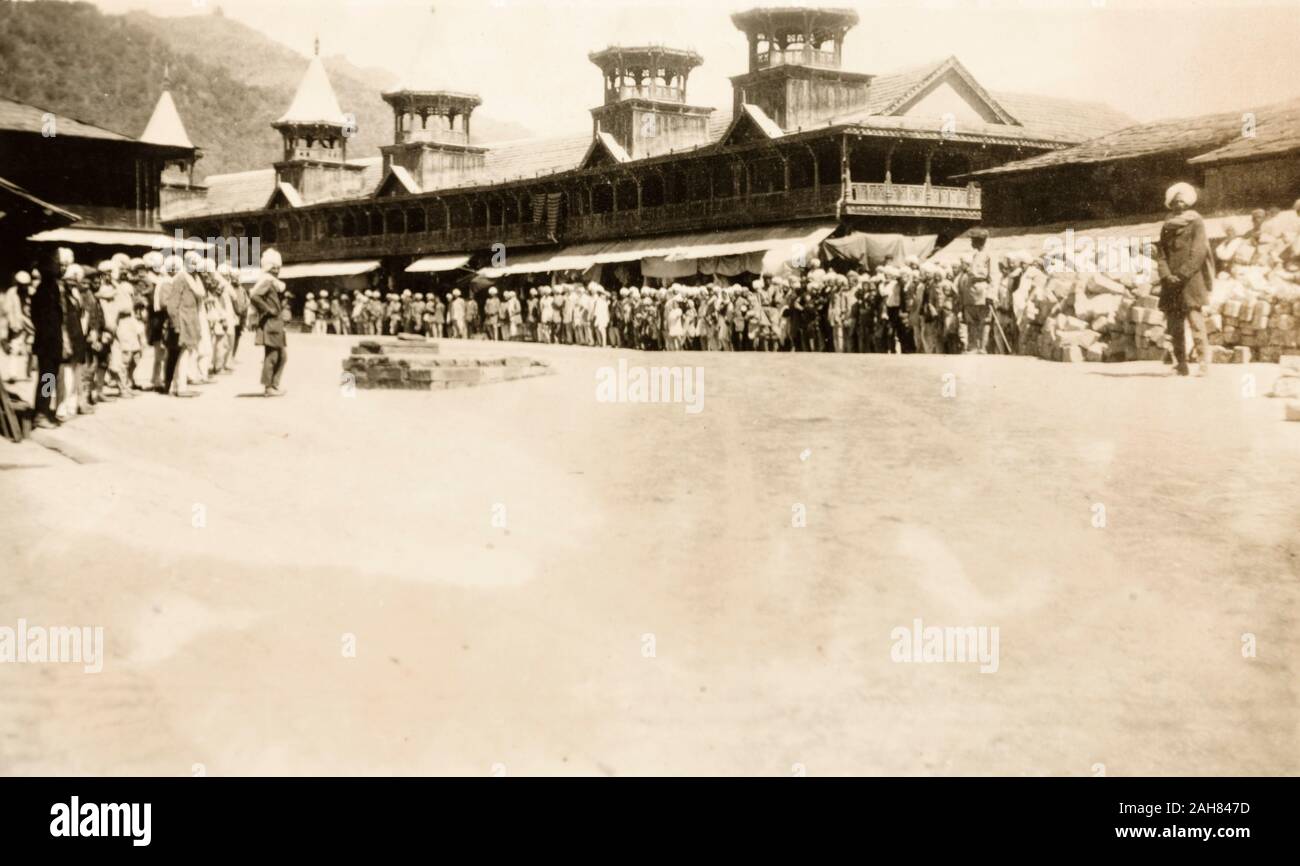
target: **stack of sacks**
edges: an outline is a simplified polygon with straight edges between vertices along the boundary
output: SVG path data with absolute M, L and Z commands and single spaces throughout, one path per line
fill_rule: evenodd
M 1233 266 L 1232 273 L 1221 273 L 1216 281 L 1210 305 L 1209 327 L 1211 343 L 1233 349 L 1235 356 L 1248 360 L 1257 359 L 1271 364 L 1300 347 L 1300 269 Z
M 1049 360 L 1062 361 L 1161 360 L 1170 348 L 1164 315 L 1159 308 L 1159 286 L 1154 281 L 1156 266 L 1148 258 L 1135 257 L 1124 272 L 1108 272 L 1097 259 L 1077 255 L 1070 261 L 1060 254 L 1040 257 L 1026 250 L 1005 255 L 1017 297 L 1022 297 L 1020 352 Z M 1274 362 L 1300 348 L 1300 223 L 1293 212 L 1284 212 L 1267 220 L 1260 210 L 1252 233 L 1238 237 L 1232 234 L 1214 248 L 1220 269 L 1207 310 L 1207 327 L 1215 363 Z M 1037 259 L 1039 268 L 1029 266 Z
M 1045 280 L 1040 272 L 1031 271 L 1038 279 L 1026 290 L 1022 329 L 1021 351 L 1048 360 L 1068 362 L 1130 360 L 1146 357 L 1158 359 L 1163 356 L 1164 318 L 1149 284 L 1135 279 L 1129 274 L 1079 273 L 1060 269 L 1057 263 Z

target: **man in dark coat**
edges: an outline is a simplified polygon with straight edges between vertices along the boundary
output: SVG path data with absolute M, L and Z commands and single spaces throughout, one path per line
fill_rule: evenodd
M 1171 214 L 1162 227 L 1156 257 L 1161 293 L 1159 305 L 1166 318 L 1178 375 L 1188 376 L 1185 326 L 1190 323 L 1199 350 L 1201 376 L 1208 375 L 1211 358 L 1204 308 L 1208 304 L 1214 280 L 1213 259 L 1202 218 L 1192 207 L 1198 197 L 1195 188 L 1186 183 L 1176 183 L 1166 193 L 1166 206 Z
M 89 399 L 89 392 L 85 386 L 84 371 L 90 359 L 90 346 L 87 340 L 85 299 L 89 293 L 83 291 L 84 270 L 81 266 L 70 262 L 63 268 L 63 276 L 57 283 L 60 294 L 65 339 L 63 346 L 60 383 L 64 384 L 58 395 L 60 405 L 71 394 L 68 407 L 77 414 L 94 414 Z M 98 303 L 89 295 L 90 303 Z
M 65 313 L 59 283 L 59 266 L 53 261 L 41 263 L 38 272 L 40 276 L 31 304 L 31 315 L 33 327 L 33 350 L 38 362 L 38 374 L 34 401 L 36 417 L 35 422 L 37 427 L 54 427 L 59 423 L 56 414 L 59 393 L 60 369 L 65 348 L 64 325 Z
M 285 284 L 277 278 L 281 267 L 281 258 L 277 251 L 269 248 L 262 256 L 262 275 L 251 292 L 250 299 L 257 312 L 258 321 L 257 342 L 264 346 L 265 354 L 261 380 L 267 397 L 281 395 L 280 381 L 286 361 L 286 335 L 283 318 Z

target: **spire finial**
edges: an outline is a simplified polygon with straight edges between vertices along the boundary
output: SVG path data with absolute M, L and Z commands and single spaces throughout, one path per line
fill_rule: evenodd
M 314 55 L 319 57 L 320 49 L 320 41 L 318 33 L 314 40 Z
M 170 89 L 170 81 L 169 64 L 164 63 L 164 70 L 162 80 L 162 89 L 165 91 Z

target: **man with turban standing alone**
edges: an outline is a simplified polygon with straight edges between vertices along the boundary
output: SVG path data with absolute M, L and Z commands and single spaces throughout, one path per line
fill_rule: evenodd
M 269 249 L 263 254 L 261 264 L 262 274 L 251 293 L 250 299 L 257 312 L 257 331 L 256 342 L 264 346 L 265 353 L 261 380 L 267 397 L 278 396 L 284 393 L 280 388 L 280 381 L 286 361 L 286 335 L 283 318 L 285 285 L 278 277 L 282 262 L 277 250 Z
M 1162 226 L 1156 257 L 1161 289 L 1159 306 L 1166 316 L 1168 331 L 1177 365 L 1177 376 L 1189 375 L 1185 329 L 1189 322 L 1199 350 L 1201 376 L 1208 375 L 1211 355 L 1203 308 L 1208 304 L 1214 278 L 1213 259 L 1202 217 L 1191 208 L 1197 199 L 1196 189 L 1187 183 L 1179 182 L 1166 191 L 1165 204 L 1171 215 Z

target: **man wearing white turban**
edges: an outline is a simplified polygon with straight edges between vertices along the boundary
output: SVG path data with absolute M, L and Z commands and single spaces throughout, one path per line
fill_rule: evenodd
M 286 334 L 283 320 L 285 284 L 277 277 L 282 265 L 280 254 L 272 248 L 263 253 L 261 264 L 262 274 L 250 294 L 250 300 L 257 313 L 257 329 L 256 342 L 264 347 L 265 352 L 261 382 L 268 397 L 281 395 L 280 381 L 286 362 Z
M 1173 203 L 1176 199 L 1181 202 L 1184 210 L 1190 208 L 1196 203 L 1198 195 L 1195 189 L 1189 182 L 1178 182 L 1168 188 L 1165 195 L 1165 208 L 1171 210 L 1176 210 Z
M 1170 215 L 1162 227 L 1156 254 L 1156 261 L 1160 282 L 1160 309 L 1165 313 L 1178 376 L 1189 375 L 1185 328 L 1189 322 L 1199 350 L 1201 375 L 1208 374 L 1211 357 L 1203 308 L 1208 304 L 1214 277 L 1214 261 L 1203 220 L 1191 207 L 1197 199 L 1196 190 L 1190 184 L 1179 182 L 1170 187 L 1166 193 L 1165 199 Z

